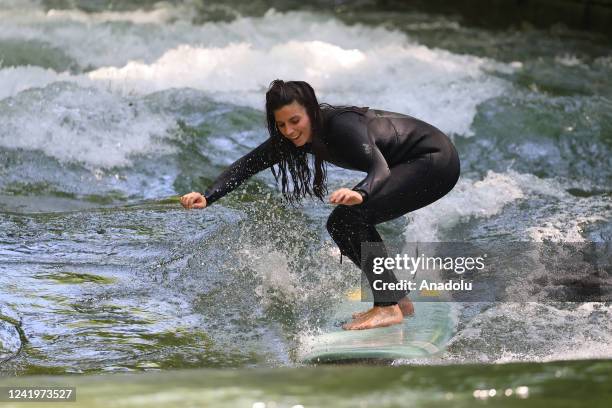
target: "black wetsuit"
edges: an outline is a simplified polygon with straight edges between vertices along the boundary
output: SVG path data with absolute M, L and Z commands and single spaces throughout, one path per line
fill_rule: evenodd
M 340 167 L 367 172 L 367 176 L 353 188 L 364 196 L 363 204 L 350 206 L 338 205 L 332 212 L 327 221 L 327 229 L 342 253 L 358 266 L 362 267 L 361 243 L 368 242 L 383 243 L 375 225 L 395 218 L 430 204 L 447 194 L 457 182 L 460 170 L 459 158 L 455 148 L 447 136 L 435 127 L 415 118 L 402 114 L 365 108 L 361 109 L 329 109 L 323 111 L 324 124 L 322 137 L 315 137 L 312 142 L 298 149 L 317 154 L 325 160 Z M 235 188 L 252 175 L 279 162 L 278 152 L 273 151 L 269 139 L 227 168 L 204 194 L 209 205 Z M 392 271 L 386 270 L 380 275 L 373 274 L 371 264 L 374 256 L 386 256 L 384 246 L 380 245 L 380 253 L 373 252 L 368 254 L 363 269 L 372 289 L 374 279 L 390 283 L 397 281 Z M 406 293 L 397 291 L 372 291 L 375 305 L 381 306 L 394 304 Z

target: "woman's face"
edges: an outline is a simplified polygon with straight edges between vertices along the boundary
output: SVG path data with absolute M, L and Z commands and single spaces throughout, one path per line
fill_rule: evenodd
M 283 136 L 291 141 L 295 146 L 299 147 L 311 141 L 312 137 L 312 129 L 310 119 L 304 107 L 296 101 L 291 102 L 293 103 L 284 106 L 279 109 L 274 111 L 274 115 L 277 127 Z

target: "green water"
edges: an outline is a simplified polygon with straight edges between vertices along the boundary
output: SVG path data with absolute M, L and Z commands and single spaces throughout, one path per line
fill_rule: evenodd
M 53 403 L 52 406 L 83 407 L 123 406 L 192 407 L 203 406 L 226 407 L 331 407 L 435 407 L 442 406 L 465 407 L 489 406 L 512 407 L 574 407 L 578 406 L 607 407 L 611 397 L 612 361 L 576 361 L 532 364 L 391 367 L 361 366 L 312 367 L 268 369 L 218 370 L 186 370 L 134 375 L 47 377 L 28 377 L 0 380 L 0 386 L 39 386 L 76 387 L 77 402 Z M 7 407 L 19 407 L 24 403 L 3 403 Z M 49 406 L 48 403 L 28 403 L 27 406 Z

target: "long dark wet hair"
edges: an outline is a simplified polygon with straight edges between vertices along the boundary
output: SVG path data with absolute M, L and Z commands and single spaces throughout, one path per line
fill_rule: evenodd
M 281 134 L 277 127 L 274 112 L 282 107 L 295 101 L 304 106 L 311 123 L 312 138 L 321 138 L 323 130 L 323 119 L 321 107 L 330 105 L 319 105 L 314 90 L 306 81 L 285 81 L 277 79 L 272 81 L 266 94 L 266 111 L 267 125 L 273 147 L 280 157 L 277 170 L 272 166 L 272 172 L 277 182 L 281 184 L 282 194 L 289 203 L 294 204 L 307 196 L 314 196 L 323 201 L 327 192 L 326 179 L 327 170 L 324 160 L 314 151 L 314 157 L 311 170 L 306 151 L 298 148 L 290 141 Z M 291 183 L 288 176 L 291 175 Z

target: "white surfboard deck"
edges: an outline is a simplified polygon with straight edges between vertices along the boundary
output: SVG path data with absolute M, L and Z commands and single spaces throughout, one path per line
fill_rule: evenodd
M 404 318 L 404 323 L 388 327 L 363 330 L 343 330 L 341 326 L 343 322 L 350 321 L 352 313 L 365 310 L 371 307 L 371 303 L 362 302 L 357 298 L 353 297 L 339 305 L 328 325 L 322 329 L 323 333 L 309 339 L 303 347 L 301 361 L 305 363 L 321 363 L 346 362 L 362 360 L 388 360 L 429 357 L 442 352 L 455 331 L 455 320 L 452 314 L 451 304 L 447 302 L 431 302 L 415 301 L 417 298 L 411 294 L 415 310 L 414 316 Z

